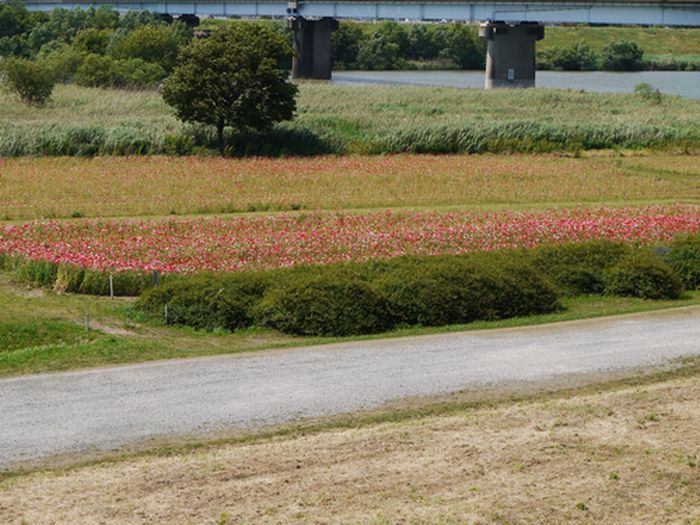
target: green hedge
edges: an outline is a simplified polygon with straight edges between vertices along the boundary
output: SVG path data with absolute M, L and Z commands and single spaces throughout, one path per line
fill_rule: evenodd
M 645 254 L 634 254 L 624 259 L 605 273 L 605 289 L 607 293 L 615 295 L 637 297 L 645 299 L 677 299 L 683 294 L 683 286 L 680 279 L 669 266 L 657 257 Z
M 604 292 L 604 272 L 618 262 L 632 251 L 632 247 L 619 242 L 601 240 L 583 243 L 543 246 L 531 252 L 533 266 L 550 278 L 565 295 L 572 296 Z
M 203 328 L 239 328 L 256 325 L 272 327 L 287 333 L 303 335 L 349 335 L 381 332 L 400 326 L 420 325 L 433 326 L 547 313 L 560 309 L 560 296 L 600 293 L 656 299 L 678 298 L 684 293 L 680 273 L 688 286 L 695 281 L 700 260 L 700 236 L 681 238 L 653 249 L 609 241 L 595 241 L 576 244 L 544 246 L 535 249 L 452 256 L 426 257 L 402 257 L 390 260 L 316 267 L 307 266 L 275 271 L 178 277 L 145 292 L 139 302 L 139 308 L 163 318 L 166 304 L 168 309 L 167 323 Z
M 393 327 L 393 322 L 388 313 L 386 299 L 369 283 L 360 279 L 350 277 L 342 278 L 326 275 L 314 276 L 310 271 L 309 274 L 292 274 L 283 282 L 270 288 L 257 306 L 255 318 L 261 324 L 275 328 L 283 332 L 302 335 L 327 335 L 342 336 L 383 332 Z
M 232 274 L 205 274 L 183 277 L 175 277 L 169 280 L 167 284 L 150 289 L 141 299 L 139 305 L 142 310 L 165 319 L 170 324 L 188 325 L 195 328 L 208 329 L 222 328 L 232 330 L 249 326 L 253 324 L 252 310 L 270 285 L 270 274 L 262 274 L 249 272 Z M 165 308 L 167 304 L 167 319 Z
M 442 257 L 422 260 L 417 264 L 411 264 L 408 259 L 399 263 L 377 280 L 376 287 L 386 299 L 389 313 L 396 323 L 408 325 L 418 324 L 435 326 L 535 314 L 554 311 L 559 308 L 558 293 L 552 285 L 525 262 L 516 263 L 508 261 L 508 257 L 501 255 L 485 257 Z
M 687 289 L 696 289 L 700 288 L 700 235 L 693 236 L 682 236 L 675 239 L 669 244 L 668 249 L 666 253 L 665 260 L 681 280 Z
M 552 312 L 561 308 L 558 291 L 546 277 L 539 274 L 525 259 L 519 261 L 508 252 L 464 256 L 406 257 L 384 262 L 335 265 L 320 267 L 307 266 L 292 269 L 236 274 L 214 274 L 176 278 L 145 292 L 139 302 L 139 308 L 172 324 L 181 324 L 198 328 L 239 328 L 255 325 L 272 327 L 291 334 L 340 336 L 382 332 L 398 326 L 420 324 L 433 326 Z

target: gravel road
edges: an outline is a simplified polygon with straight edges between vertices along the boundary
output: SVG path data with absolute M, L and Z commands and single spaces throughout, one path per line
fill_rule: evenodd
M 406 397 L 446 393 L 480 385 L 542 380 L 569 374 L 593 373 L 653 364 L 684 355 L 700 354 L 700 308 L 696 307 L 663 312 L 525 328 L 458 333 L 366 341 L 247 354 L 168 361 L 62 373 L 45 374 L 0 380 L 0 469 L 20 462 L 45 458 L 59 454 L 111 449 L 150 438 L 178 435 L 204 435 L 230 429 L 251 429 L 307 417 L 329 415 L 376 407 L 388 401 Z

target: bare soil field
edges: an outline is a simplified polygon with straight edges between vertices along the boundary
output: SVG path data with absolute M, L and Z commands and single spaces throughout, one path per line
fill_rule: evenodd
M 700 524 L 700 375 L 696 372 L 647 384 L 589 387 L 583 391 L 493 404 L 407 420 L 275 437 L 235 444 L 213 446 L 166 456 L 143 456 L 60 471 L 42 472 L 7 479 L 0 484 L 0 522 L 11 524 L 128 524 L 175 523 L 181 524 L 296 523 L 656 523 Z

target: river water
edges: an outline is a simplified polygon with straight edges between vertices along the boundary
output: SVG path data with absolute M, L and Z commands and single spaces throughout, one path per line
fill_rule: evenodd
M 566 72 L 538 71 L 536 75 L 536 86 L 541 87 L 602 92 L 631 93 L 637 84 L 645 82 L 665 93 L 696 99 L 700 99 L 700 72 L 658 71 L 630 72 Z M 343 83 L 384 84 L 402 84 L 425 85 L 470 88 L 484 88 L 484 71 L 341 71 L 333 73 L 333 81 Z

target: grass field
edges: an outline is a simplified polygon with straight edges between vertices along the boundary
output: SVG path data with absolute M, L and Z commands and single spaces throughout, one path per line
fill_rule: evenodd
M 71 158 L 6 159 L 1 161 L 0 192 L 0 219 L 19 220 L 45 218 L 136 216 L 298 210 L 338 210 L 380 208 L 518 208 L 591 204 L 625 205 L 670 202 L 700 203 L 700 157 L 653 154 L 645 157 L 567 158 L 552 156 L 432 156 L 428 155 L 324 157 L 307 159 L 231 159 L 191 157 Z
M 301 83 L 298 104 L 298 118 L 267 135 L 231 135 L 228 140 L 236 154 L 384 153 L 417 152 L 427 153 L 574 150 L 620 147 L 634 148 L 700 141 L 700 101 L 665 96 L 660 104 L 636 95 L 602 94 L 549 90 L 497 91 L 399 86 L 348 86 L 318 83 Z M 198 143 L 210 147 L 214 146 L 212 130 L 196 130 L 182 126 L 156 92 L 145 92 L 57 86 L 51 103 L 43 108 L 26 108 L 8 94 L 0 94 L 0 156 L 45 154 L 54 155 L 75 155 L 153 153 L 177 150 L 173 137 L 183 134 L 193 135 Z
M 575 524 L 672 523 L 693 525 L 700 520 L 700 453 L 698 434 L 700 383 L 700 362 L 689 359 L 682 368 L 638 379 L 610 381 L 548 394 L 472 391 L 444 399 L 398 403 L 377 413 L 291 427 L 261 438 L 250 437 L 209 444 L 172 447 L 85 466 L 14 476 L 0 483 L 0 521 L 7 523 L 116 523 L 242 524 L 247 523 L 393 523 L 458 524 L 571 523 Z
M 624 40 L 636 42 L 644 51 L 646 60 L 672 59 L 700 62 L 700 31 L 696 29 L 657 27 L 595 27 L 582 25 L 567 27 L 547 27 L 544 39 L 537 44 L 538 51 L 565 46 L 575 43 L 585 43 L 598 52 L 609 43 Z

